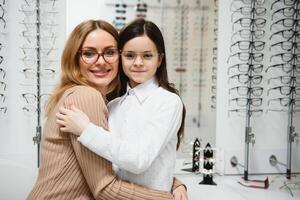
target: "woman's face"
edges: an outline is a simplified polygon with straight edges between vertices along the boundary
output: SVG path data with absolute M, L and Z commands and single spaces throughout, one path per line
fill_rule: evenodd
M 100 29 L 96 29 L 88 34 L 84 42 L 80 51 L 80 70 L 83 76 L 87 78 L 88 81 L 97 85 L 104 94 L 106 94 L 107 87 L 116 76 L 118 72 L 118 60 L 119 56 L 117 48 L 117 44 L 116 41 L 112 35 L 105 31 Z
M 162 59 L 162 54 L 161 56 L 158 52 L 155 44 L 148 36 L 144 35 L 142 36 L 133 38 L 126 43 L 125 44 L 122 50 L 122 64 L 123 70 L 126 75 L 129 79 L 129 83 L 132 88 L 140 84 L 145 82 L 153 77 L 161 63 Z

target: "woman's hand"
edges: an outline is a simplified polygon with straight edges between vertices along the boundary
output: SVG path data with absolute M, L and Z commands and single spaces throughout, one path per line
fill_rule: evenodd
M 173 200 L 188 200 L 187 192 L 186 188 L 182 185 L 178 186 L 173 192 Z
M 76 135 L 80 135 L 86 127 L 90 121 L 88 117 L 85 113 L 78 109 L 73 105 L 72 104 L 71 109 L 67 109 L 63 107 L 60 107 L 58 113 L 56 113 L 56 121 L 60 126 L 60 131 L 64 132 L 68 132 L 72 133 Z

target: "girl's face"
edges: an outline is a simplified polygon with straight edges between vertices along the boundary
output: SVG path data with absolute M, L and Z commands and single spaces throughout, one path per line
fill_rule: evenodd
M 118 53 L 116 41 L 112 35 L 105 31 L 100 29 L 96 29 L 88 34 L 84 42 L 80 51 L 80 70 L 83 76 L 87 78 L 88 81 L 97 85 L 104 94 L 106 94 L 107 87 L 116 76 L 118 72 L 118 59 L 119 55 Z
M 122 62 L 123 70 L 126 75 L 129 79 L 129 83 L 132 88 L 140 84 L 145 82 L 153 77 L 161 63 L 163 55 L 159 55 L 155 44 L 148 36 L 144 35 L 142 36 L 133 38 L 126 43 L 125 44 L 122 50 Z

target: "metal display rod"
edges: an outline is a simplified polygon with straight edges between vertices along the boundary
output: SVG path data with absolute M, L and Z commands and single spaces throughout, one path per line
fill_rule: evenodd
M 40 89 L 41 83 L 41 79 L 40 74 L 41 76 L 40 70 L 41 62 L 40 64 L 41 59 L 40 50 L 41 47 L 40 42 L 41 41 L 40 34 L 40 26 L 41 22 L 40 17 L 40 0 L 36 0 L 36 22 L 37 30 L 36 28 L 37 50 L 36 54 L 37 58 L 37 67 L 36 74 L 37 80 L 36 84 L 37 88 L 37 96 L 36 94 L 37 100 L 37 119 L 36 134 L 33 138 L 34 144 L 37 144 L 37 165 L 39 168 L 40 162 L 40 146 L 42 129 L 41 124 L 41 104 L 40 100 L 41 94 L 40 96 L 41 91 L 41 87 Z
M 290 102 L 288 108 L 288 120 L 287 141 L 287 160 L 286 167 L 287 167 L 286 171 L 286 175 L 287 179 L 291 179 L 291 175 L 292 149 L 292 144 L 295 140 L 295 138 L 299 135 L 295 132 L 295 128 L 293 124 L 294 110 L 295 103 L 291 102 L 294 100 L 295 96 L 295 92 L 292 91 L 292 89 L 289 95 Z M 296 86 L 296 81 L 292 80 L 292 77 L 295 77 L 295 70 L 293 67 L 291 71 L 290 74 L 291 80 L 289 84 L 290 88 L 293 88 Z M 299 10 L 298 5 L 299 7 L 299 1 L 296 1 L 294 5 L 295 12 L 293 16 L 294 16 L 294 20 L 298 20 L 299 18 Z M 297 54 L 296 50 L 296 46 L 292 46 L 291 54 L 293 55 L 293 56 Z M 294 23 L 293 30 L 296 34 L 298 26 L 297 23 Z M 293 43 L 296 43 L 297 36 L 295 33 L 292 38 Z M 296 64 L 296 59 L 294 58 L 291 63 L 294 67 Z
M 251 142 L 253 146 L 255 142 L 255 136 L 252 132 L 251 123 L 251 105 L 250 101 L 251 97 L 251 92 L 248 92 L 247 96 L 248 102 L 246 108 L 246 116 L 245 135 L 245 145 L 244 165 L 244 180 L 248 180 L 248 176 L 249 158 L 249 145 Z M 252 55 L 254 46 L 252 45 L 250 45 L 249 53 Z M 255 1 L 252 1 L 251 5 L 251 9 L 254 10 L 255 8 Z M 250 27 L 250 31 L 253 32 L 255 27 L 253 22 Z M 249 77 L 248 88 L 252 88 L 252 82 Z M 253 63 L 253 57 L 250 57 L 249 61 L 249 65 L 252 65 Z M 251 14 L 251 19 L 254 20 L 255 18 L 255 14 L 253 11 Z M 252 34 L 250 40 L 253 44 L 254 40 L 254 36 Z M 252 77 L 252 70 L 249 70 L 248 75 L 250 77 Z

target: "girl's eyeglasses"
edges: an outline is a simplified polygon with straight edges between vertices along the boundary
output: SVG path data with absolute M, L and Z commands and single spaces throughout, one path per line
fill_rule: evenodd
M 159 53 L 155 52 L 150 52 L 152 51 L 146 52 L 137 52 L 129 51 L 125 51 L 121 53 L 122 57 L 125 61 L 134 62 L 137 58 L 139 55 L 143 61 L 151 61 L 158 57 Z

